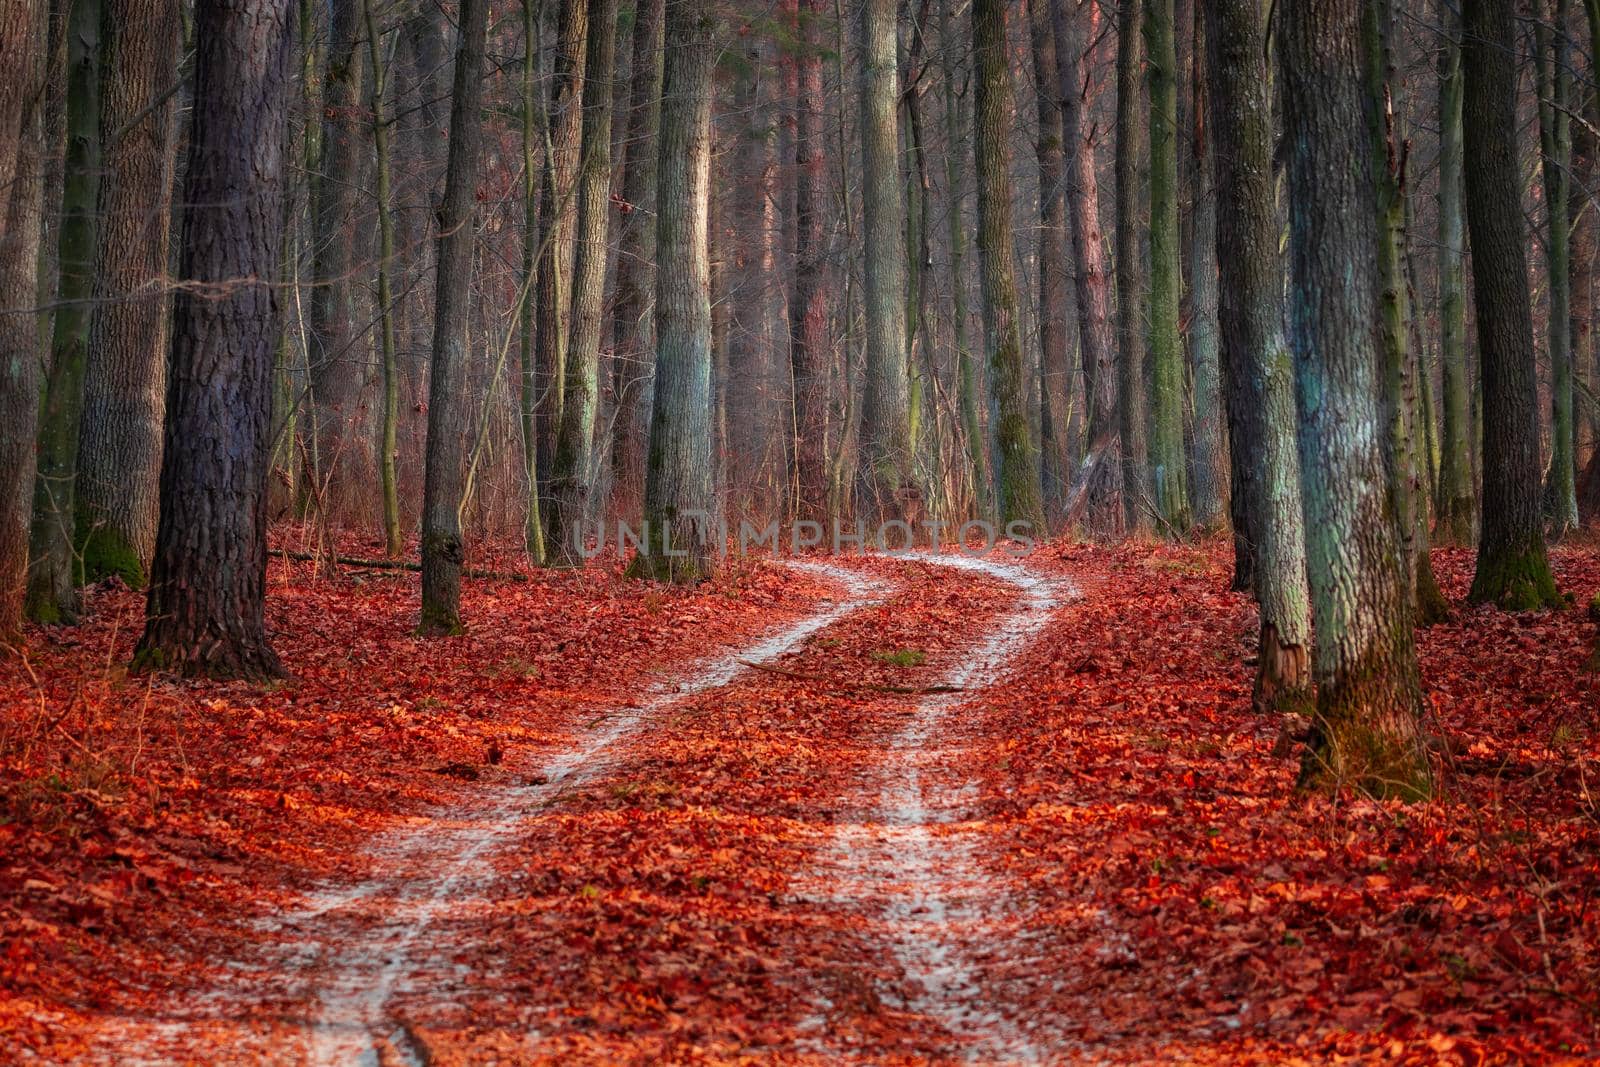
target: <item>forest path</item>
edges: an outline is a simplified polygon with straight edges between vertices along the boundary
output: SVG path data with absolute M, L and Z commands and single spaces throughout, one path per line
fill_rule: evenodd
M 838 585 L 843 597 L 824 601 L 819 610 L 748 645 L 701 660 L 633 700 L 587 719 L 565 745 L 524 770 L 520 786 L 469 793 L 461 805 L 414 820 L 412 826 L 380 836 L 361 857 L 368 872 L 360 881 L 331 883 L 311 891 L 297 910 L 254 921 L 256 939 L 270 945 L 266 959 L 233 960 L 227 965 L 240 981 L 208 992 L 184 1006 L 185 1012 L 208 1022 L 132 1019 L 107 1029 L 96 1043 L 106 1062 L 124 1065 L 199 1062 L 355 1065 L 424 1064 L 432 1057 L 386 1009 L 396 990 L 416 981 L 431 983 L 447 970 L 463 976 L 450 957 L 464 948 L 437 930 L 480 903 L 494 875 L 494 854 L 515 842 L 525 820 L 612 766 L 622 743 L 677 706 L 723 686 L 756 665 L 779 658 L 888 591 L 890 583 L 831 564 L 798 561 L 786 564 Z M 279 1019 L 265 1004 L 291 1004 Z M 310 1026 L 293 1024 L 303 1005 Z M 213 1042 L 233 1048 L 220 1058 Z
M 1016 973 L 1037 975 L 1038 950 L 1028 944 L 1025 919 L 985 861 L 981 822 L 977 821 L 972 739 L 961 736 L 961 713 L 1012 670 L 1017 657 L 1037 638 L 1062 603 L 1079 595 L 1070 581 L 1041 577 L 1015 562 L 955 555 L 932 558 L 930 562 L 981 574 L 1010 586 L 1017 596 L 1010 607 L 968 636 L 969 645 L 940 674 L 930 688 L 951 690 L 923 695 L 885 745 L 881 762 L 863 774 L 844 806 L 856 817 L 841 821 L 812 873 L 800 883 L 803 893 L 854 918 L 866 939 L 888 947 L 901 975 L 900 1012 L 930 1024 L 917 1028 L 931 1044 L 907 1053 L 974 1062 L 1038 1063 L 1047 1059 L 1019 1015 L 1029 1006 L 1028 983 Z M 849 1055 L 852 1046 L 838 1038 L 852 1029 L 848 1012 L 828 1003 L 814 1021 L 815 1045 L 829 1058 Z

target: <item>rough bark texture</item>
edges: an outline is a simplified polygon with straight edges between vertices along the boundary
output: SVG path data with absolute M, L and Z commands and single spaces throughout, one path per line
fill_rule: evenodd
M 195 90 L 186 181 L 181 284 L 174 303 L 172 352 L 160 489 L 161 507 L 147 603 L 146 628 L 134 655 L 136 665 L 212 677 L 267 678 L 284 673 L 265 632 L 266 513 L 273 361 L 281 321 L 273 280 L 279 277 L 290 64 L 293 40 L 290 0 L 200 0 L 195 10 Z
M 662 65 L 664 0 L 643 0 L 637 5 L 634 31 L 623 199 L 628 206 L 622 221 L 616 283 L 616 357 L 613 365 L 618 411 L 613 458 L 617 509 L 622 516 L 637 517 L 642 506 L 646 443 L 648 438 L 654 362 L 653 300 L 655 243 L 656 135 L 659 122 Z
M 66 148 L 63 165 L 56 262 L 58 286 L 50 301 L 55 307 L 43 406 L 39 416 L 38 451 L 31 528 L 27 615 L 41 622 L 76 622 L 79 606 L 73 563 L 73 498 L 99 228 L 98 193 L 100 183 L 101 3 L 96 0 L 77 0 L 71 6 L 67 31 Z
M 857 510 L 868 523 L 905 517 L 920 496 L 912 480 L 913 457 L 910 433 L 906 333 L 906 266 L 903 197 L 898 158 L 897 108 L 900 94 L 896 49 L 896 0 L 863 0 L 860 10 L 864 258 L 866 326 L 866 386 L 861 428 Z
M 40 380 L 39 335 L 36 323 L 36 272 L 40 235 L 42 179 L 41 157 L 49 6 L 42 0 L 21 0 L 0 7 L 0 54 L 7 57 L 8 75 L 0 79 L 0 480 L 0 639 L 0 653 L 19 643 L 26 578 L 31 491 L 35 480 L 36 426 Z
M 571 565 L 582 560 L 584 525 L 597 472 L 593 456 L 605 292 L 611 168 L 610 151 L 617 14 L 617 0 L 588 0 L 588 30 L 582 112 L 581 159 L 576 188 L 577 214 L 569 344 L 565 361 L 563 398 L 551 479 L 550 542 L 551 558 Z
M 714 561 L 709 526 L 714 521 L 711 452 L 711 323 L 708 227 L 710 188 L 711 109 L 713 61 L 712 18 L 707 0 L 668 0 L 666 8 L 666 47 L 659 137 L 656 326 L 658 349 L 646 484 L 645 521 L 646 542 L 630 566 L 631 575 L 689 583 L 710 574 Z
M 1514 39 L 1510 6 L 1502 0 L 1467 0 L 1464 7 L 1463 54 L 1464 82 L 1463 115 L 1465 154 L 1473 163 L 1465 173 L 1466 210 L 1473 261 L 1473 278 L 1483 389 L 1482 527 L 1471 599 L 1515 610 L 1560 606 L 1560 598 L 1547 562 L 1541 519 L 1538 406 L 1529 286 L 1516 145 L 1515 61 L 1505 43 Z
M 1189 262 L 1190 315 L 1188 337 L 1190 366 L 1193 383 L 1193 480 L 1190 497 L 1195 522 L 1205 529 L 1225 528 L 1230 487 L 1219 353 L 1217 227 L 1217 193 L 1213 183 L 1215 163 L 1205 95 L 1206 81 L 1204 11 L 1196 10 L 1193 30 L 1195 42 L 1192 76 L 1190 143 L 1193 184 L 1192 232 Z
M 1038 322 L 1041 368 L 1040 379 L 1042 475 L 1047 511 L 1058 514 L 1081 442 L 1082 408 L 1078 402 L 1071 325 L 1074 320 L 1068 253 L 1070 245 L 1066 224 L 1064 145 L 1055 36 L 1049 0 L 1030 0 L 1030 36 L 1035 85 L 1037 125 L 1035 152 L 1039 178 Z
M 439 236 L 421 539 L 422 597 L 419 632 L 435 636 L 461 632 L 459 610 L 460 574 L 465 556 L 460 516 L 466 502 L 468 457 L 475 423 L 475 405 L 469 389 L 468 321 L 473 259 L 475 195 L 482 147 L 483 70 L 488 6 L 486 0 L 462 0 L 459 15 L 460 33 L 456 54 L 444 196 L 439 209 Z
M 541 11 L 530 1 L 523 4 L 524 59 L 521 82 L 523 178 L 522 301 L 519 311 L 520 377 L 520 425 L 526 493 L 524 520 L 524 548 L 531 561 L 542 564 L 546 557 L 540 492 L 542 471 L 538 415 L 542 405 L 539 391 L 542 380 L 537 345 L 537 279 L 540 243 L 540 194 L 543 187 L 543 162 L 547 162 L 540 140 L 542 132 L 538 86 L 540 59 L 539 34 Z
M 826 11 L 827 0 L 801 0 L 802 19 L 797 70 L 795 153 L 795 261 L 790 306 L 790 359 L 793 382 L 797 518 L 815 520 L 826 512 L 829 456 L 828 383 L 832 354 L 830 350 L 826 240 L 823 209 L 828 195 L 826 169 L 821 42 L 811 38 Z
M 1148 133 L 1150 162 L 1150 343 L 1153 378 L 1149 476 L 1154 501 L 1162 517 L 1166 534 L 1182 536 L 1191 524 L 1183 416 L 1185 378 L 1179 324 L 1181 285 L 1178 191 L 1177 66 L 1175 53 L 1173 0 L 1144 0 L 1150 100 Z
M 587 47 L 588 5 L 584 1 L 559 5 L 558 30 L 546 117 L 546 158 L 542 177 L 540 215 L 544 230 L 537 269 L 536 327 L 537 367 L 539 378 L 539 462 L 544 465 L 539 481 L 547 484 L 553 478 L 555 449 L 563 415 L 571 285 L 577 210 L 574 196 L 581 160 L 582 104 Z
M 1115 165 L 1117 329 L 1124 500 L 1128 527 L 1136 536 L 1150 532 L 1146 385 L 1144 375 L 1146 302 L 1144 258 L 1141 250 L 1139 208 L 1141 197 L 1139 158 L 1146 145 L 1141 87 L 1141 49 L 1140 33 L 1142 0 L 1120 0 L 1118 7 L 1117 103 L 1117 136 Z
M 365 49 L 361 0 L 332 0 L 326 65 L 322 83 L 322 124 L 314 200 L 314 284 L 310 296 L 311 326 L 311 384 L 315 418 L 315 458 L 324 515 L 336 518 L 354 518 L 363 507 L 371 515 L 372 447 L 364 431 L 367 350 L 357 333 L 355 298 L 357 215 L 365 186 L 361 175 L 367 151 L 364 107 Z
M 986 451 L 979 411 L 977 369 L 968 340 L 965 271 L 967 233 L 964 212 L 964 178 L 960 152 L 944 152 L 950 265 L 951 329 L 956 358 L 958 398 L 963 439 L 970 472 L 974 508 L 988 508 L 993 491 L 987 478 Z M 954 0 L 940 0 L 941 71 L 944 83 L 943 97 L 946 143 L 954 146 L 964 142 L 965 98 L 960 86 Z
M 993 424 L 998 460 L 996 478 L 1001 522 L 1024 522 L 1042 534 L 1044 527 L 1039 488 L 1039 454 L 1029 426 L 1017 287 L 1013 267 L 1015 251 L 1011 222 L 1010 139 L 1012 118 L 1010 73 L 1007 58 L 1004 0 L 975 0 L 972 13 L 975 73 L 975 152 L 979 215 L 978 240 Z
M 1279 214 L 1276 208 L 1272 156 L 1274 134 L 1271 91 L 1265 59 L 1265 28 L 1257 0 L 1214 0 L 1206 5 L 1209 79 L 1217 164 L 1216 258 L 1221 276 L 1219 312 L 1222 346 L 1230 377 L 1230 441 L 1246 450 L 1246 476 L 1234 489 L 1250 512 L 1249 527 L 1257 532 L 1254 579 L 1260 617 L 1260 645 L 1253 701 L 1259 710 L 1305 710 L 1311 705 L 1311 626 L 1296 432 L 1297 420 L 1291 359 L 1283 329 Z
M 104 177 L 100 190 L 101 237 L 96 270 L 96 303 L 90 328 L 76 484 L 76 533 L 86 581 L 115 574 L 131 585 L 143 586 L 153 548 L 158 517 L 168 298 L 165 286 L 175 143 L 172 117 L 177 93 L 169 94 L 176 72 L 181 30 L 177 0 L 107 0 L 109 41 L 101 116 Z
M 1118 388 L 1108 280 L 1099 211 L 1093 123 L 1088 113 L 1092 104 L 1086 52 L 1094 36 L 1078 24 L 1095 16 L 1092 0 L 1051 0 L 1056 39 L 1064 143 L 1068 151 L 1066 192 L 1072 242 L 1081 364 L 1085 377 L 1087 448 L 1062 509 L 1069 523 L 1086 510 L 1093 524 L 1111 533 L 1121 527 L 1120 423 L 1118 416 Z
M 1308 573 L 1318 651 L 1314 667 L 1319 699 L 1301 779 L 1306 786 L 1351 787 L 1376 796 L 1422 797 L 1430 792 L 1429 768 L 1418 722 L 1422 702 L 1410 614 L 1388 494 L 1379 399 L 1378 289 L 1373 260 L 1379 242 L 1371 194 L 1369 142 L 1362 89 L 1361 0 L 1291 0 L 1278 12 L 1291 211 L 1291 346 L 1294 354 Z
M 373 8 L 375 0 L 363 0 L 362 5 L 371 69 L 370 98 L 376 177 L 375 199 L 380 233 L 377 272 L 377 292 L 383 396 L 378 451 L 382 501 L 382 512 L 386 554 L 395 558 L 403 551 L 403 535 L 400 521 L 396 467 L 400 375 L 396 347 L 396 315 L 392 281 L 396 248 L 391 196 L 391 156 L 385 97 L 388 79 L 382 52 L 382 39 Z
M 1476 502 L 1471 443 L 1473 429 L 1466 321 L 1466 251 L 1463 206 L 1462 74 L 1459 15 L 1447 13 L 1440 59 L 1439 119 L 1441 128 L 1439 155 L 1438 232 L 1442 415 L 1440 488 L 1437 506 L 1437 536 L 1448 543 L 1467 544 L 1473 541 Z

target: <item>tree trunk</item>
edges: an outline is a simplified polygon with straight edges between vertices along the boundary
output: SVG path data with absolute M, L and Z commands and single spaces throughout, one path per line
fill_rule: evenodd
M 580 562 L 584 548 L 584 525 L 596 476 L 594 447 L 607 259 L 610 180 L 611 103 L 614 91 L 617 0 L 588 0 L 588 25 L 582 115 L 582 155 L 576 187 L 578 217 L 573 278 L 570 339 L 565 362 L 565 382 L 555 454 L 552 463 L 550 527 L 552 559 L 570 565 Z
M 1039 455 L 1030 430 L 1019 317 L 1019 302 L 1013 266 L 1015 251 L 1011 225 L 1010 138 L 1012 119 L 1010 74 L 1007 55 L 1004 0 L 975 0 L 972 11 L 975 73 L 975 152 L 979 215 L 978 240 L 985 323 L 989 353 L 988 365 L 998 462 L 996 474 L 1000 520 L 1004 523 L 1022 522 L 1041 535 L 1045 530 L 1039 490 Z
M 1420 361 L 1413 347 L 1413 311 L 1406 242 L 1406 188 L 1409 142 L 1396 125 L 1403 120 L 1403 98 L 1392 51 L 1393 19 L 1389 0 L 1367 0 L 1363 25 L 1371 170 L 1379 233 L 1378 252 L 1381 328 L 1384 359 L 1383 406 L 1386 428 L 1386 454 L 1393 510 L 1398 530 L 1403 580 L 1410 593 L 1415 623 L 1426 626 L 1448 617 L 1449 609 L 1433 577 L 1428 549 L 1422 447 L 1417 399 Z
M 1310 604 L 1308 597 L 1293 375 L 1282 315 L 1282 264 L 1278 249 L 1280 226 L 1272 161 L 1274 127 L 1263 18 L 1257 0 L 1215 0 L 1207 5 L 1206 36 L 1217 181 L 1215 262 L 1220 266 L 1219 320 L 1224 358 L 1229 368 L 1230 440 L 1245 453 L 1247 476 L 1233 487 L 1250 513 L 1249 527 L 1257 533 L 1254 578 L 1260 617 L 1259 657 L 1253 700 L 1258 711 L 1309 710 L 1312 701 Z M 1205 103 L 1198 94 L 1194 103 L 1198 114 Z
M 1554 6 L 1555 34 L 1546 21 L 1550 6 L 1542 1 L 1535 32 L 1541 162 L 1546 218 L 1546 252 L 1549 292 L 1547 332 L 1551 366 L 1552 454 L 1545 494 L 1552 536 L 1559 537 L 1575 529 L 1579 524 L 1575 485 L 1574 370 L 1571 326 L 1571 258 L 1569 200 L 1572 147 L 1570 113 L 1573 96 L 1567 48 L 1568 0 L 1556 0 Z
M 40 382 L 39 336 L 35 313 L 41 216 L 43 124 L 49 10 L 45 0 L 22 0 L 0 7 L 0 54 L 7 57 L 10 70 L 0 81 L 0 478 L 0 606 L 0 652 L 19 644 L 26 582 L 31 491 L 35 479 L 36 431 Z
M 826 0 L 803 0 L 797 73 L 795 152 L 795 254 L 794 283 L 790 300 L 790 362 L 793 383 L 797 518 L 814 520 L 826 513 L 829 450 L 828 385 L 831 358 L 827 290 L 827 251 L 823 209 L 827 186 L 821 42 L 812 37 L 824 13 Z
M 1204 14 L 1202 5 L 1196 10 L 1193 28 L 1195 46 L 1192 72 L 1191 135 L 1192 163 L 1190 170 L 1194 177 L 1189 281 L 1190 299 L 1189 355 L 1194 388 L 1193 457 L 1194 479 L 1190 494 L 1195 523 L 1206 529 L 1225 527 L 1230 486 L 1226 448 L 1218 335 L 1217 193 L 1213 184 L 1215 161 L 1204 96 L 1206 83 Z
M 618 410 L 613 453 L 615 502 L 618 513 L 636 519 L 642 507 L 645 455 L 649 428 L 654 358 L 653 308 L 656 177 L 656 140 L 660 111 L 664 0 L 642 0 L 636 11 L 632 57 L 630 110 L 628 118 L 623 196 L 626 206 L 621 228 L 616 285 L 616 347 L 614 384 Z
M 866 384 L 861 436 L 857 510 L 869 524 L 907 517 L 921 497 L 912 480 L 913 458 L 910 434 L 905 307 L 906 291 L 903 195 L 898 158 L 897 108 L 900 94 L 897 61 L 895 0 L 864 0 L 860 8 L 863 193 L 866 329 Z
M 1301 784 L 1331 788 L 1351 787 L 1374 796 L 1416 798 L 1430 793 L 1430 774 L 1418 721 L 1421 708 L 1420 683 L 1382 448 L 1377 340 L 1379 288 L 1371 266 L 1378 243 L 1370 180 L 1370 145 L 1363 107 L 1361 31 L 1363 0 L 1293 0 L 1278 12 L 1291 211 L 1291 332 L 1300 420 L 1299 441 L 1309 583 L 1318 649 L 1313 669 L 1319 696 L 1309 749 L 1302 767 Z
M 985 459 L 985 445 L 979 411 L 977 368 L 967 337 L 968 311 L 966 300 L 966 226 L 962 208 L 964 198 L 961 153 L 954 148 L 963 142 L 964 95 L 958 89 L 958 50 L 953 9 L 955 0 L 940 0 L 941 67 L 944 81 L 944 113 L 947 150 L 944 154 L 949 246 L 952 332 L 956 358 L 958 399 L 963 438 L 970 471 L 975 509 L 987 510 L 992 496 Z
M 331 18 L 322 93 L 322 129 L 314 201 L 314 285 L 311 295 L 311 385 L 315 411 L 314 464 L 324 516 L 348 519 L 367 503 L 362 496 L 371 486 L 369 446 L 363 431 L 364 416 L 365 352 L 356 331 L 355 289 L 357 214 L 364 186 L 361 173 L 366 156 L 362 122 L 364 73 L 361 0 L 331 0 Z
M 267 533 L 266 502 L 274 351 L 282 319 L 272 281 L 280 276 L 287 118 L 294 37 L 289 0 L 202 0 L 196 5 L 194 99 L 186 182 L 181 285 L 174 302 L 173 337 L 161 478 L 161 507 L 148 596 L 146 627 L 134 655 L 135 665 L 209 677 L 270 678 L 284 673 L 266 635 L 264 621 Z
M 43 407 L 39 416 L 37 465 L 30 536 L 30 555 L 26 613 L 40 622 L 76 622 L 79 609 L 73 562 L 74 487 L 99 229 L 98 197 L 101 167 L 100 125 L 102 8 L 99 0 L 74 0 L 67 29 L 66 149 L 63 167 L 57 262 L 58 282 Z
M 153 550 L 158 513 L 166 355 L 168 295 L 161 281 L 167 270 L 175 148 L 173 87 L 182 35 L 177 0 L 107 0 L 111 32 L 101 110 L 101 136 L 105 174 L 100 190 L 101 235 L 96 272 L 96 302 L 90 327 L 76 485 L 76 531 L 86 582 L 115 574 L 132 586 L 143 586 Z
M 1467 351 L 1463 196 L 1462 72 L 1459 17 L 1446 7 L 1440 70 L 1439 114 L 1441 126 L 1439 156 L 1439 285 L 1442 398 L 1442 448 L 1437 533 L 1441 540 L 1458 544 L 1471 544 L 1474 532 L 1475 495 L 1471 437 L 1474 430 L 1471 407 L 1472 384 Z
M 714 524 L 711 467 L 711 325 L 708 223 L 710 188 L 711 109 L 714 56 L 711 13 L 706 0 L 668 0 L 665 15 L 666 48 L 659 135 L 656 328 L 658 348 L 646 486 L 644 542 L 629 569 L 633 576 L 685 583 L 710 575 L 713 563 L 710 529 Z
M 543 186 L 542 177 L 550 162 L 538 141 L 544 130 L 537 117 L 541 110 L 537 92 L 540 53 L 539 42 L 540 9 L 535 0 L 523 0 L 524 59 L 521 87 L 523 176 L 522 304 L 519 315 L 521 372 L 520 377 L 520 425 L 527 496 L 524 517 L 524 549 L 531 561 L 541 565 L 546 559 L 541 500 L 540 428 L 537 415 L 542 406 L 539 389 L 542 380 L 537 347 L 537 282 L 540 242 L 539 196 Z
M 1144 0 L 1150 94 L 1149 146 L 1150 158 L 1150 336 L 1154 381 L 1149 473 L 1155 502 L 1169 535 L 1182 536 L 1191 526 L 1183 413 L 1185 391 L 1182 343 L 1179 328 L 1181 285 L 1177 167 L 1178 140 L 1173 0 Z
M 456 51 L 444 196 L 440 205 L 436 292 L 430 378 L 421 546 L 422 568 L 422 599 L 419 632 L 425 635 L 460 634 L 460 572 L 465 558 L 461 520 L 468 490 L 467 466 L 476 408 L 469 388 L 470 370 L 467 338 L 475 231 L 474 210 L 482 142 L 482 106 L 487 7 L 485 0 L 461 0 L 459 15 L 460 33 Z
M 1145 275 L 1140 244 L 1140 190 L 1139 154 L 1145 149 L 1144 110 L 1141 106 L 1141 0 L 1120 0 L 1118 7 L 1117 100 L 1117 134 L 1115 167 L 1117 328 L 1124 500 L 1128 527 L 1135 536 L 1150 534 L 1147 420 L 1145 376 Z
M 575 257 L 574 240 L 577 215 L 575 196 L 581 160 L 584 87 L 588 28 L 588 4 L 581 1 L 561 4 L 546 120 L 545 161 L 542 177 L 540 216 L 544 230 L 537 267 L 536 332 L 539 408 L 538 460 L 544 466 L 537 480 L 547 486 L 554 478 L 554 459 L 564 410 L 566 362 L 568 353 L 571 276 Z M 560 551 L 557 545 L 547 544 L 551 554 Z
M 1066 221 L 1064 145 L 1056 43 L 1049 0 L 1030 0 L 1030 31 L 1038 128 L 1035 149 L 1039 178 L 1038 293 L 1041 364 L 1041 446 L 1045 502 L 1048 513 L 1059 513 L 1076 454 L 1080 451 L 1082 410 L 1077 401 L 1070 326 L 1073 316 Z
M 1483 520 L 1471 600 L 1494 603 L 1511 611 L 1560 606 L 1561 600 L 1547 562 L 1541 519 L 1538 408 L 1529 287 L 1516 146 L 1515 62 L 1505 43 L 1514 40 L 1510 6 L 1502 0 L 1466 0 L 1463 41 L 1465 155 L 1474 163 L 1465 169 L 1465 203 L 1473 261 L 1473 276 L 1483 388 Z
M 396 338 L 394 296 L 390 279 L 396 250 L 391 204 L 391 165 L 386 107 L 387 72 L 381 49 L 381 40 L 373 10 L 374 0 L 363 0 L 363 13 L 368 45 L 368 55 L 372 70 L 370 97 L 376 172 L 376 204 L 380 234 L 377 288 L 380 321 L 383 400 L 379 455 L 386 554 L 391 558 L 399 556 L 404 547 L 399 510 L 396 470 L 399 394 L 399 374 Z
M 1072 243 L 1081 364 L 1085 379 L 1087 447 L 1063 506 L 1064 519 L 1070 523 L 1086 510 L 1093 524 L 1112 531 L 1122 527 L 1118 390 L 1107 277 L 1099 212 L 1091 90 L 1086 52 L 1095 36 L 1074 25 L 1074 19 L 1095 18 L 1096 9 L 1089 0 L 1051 0 L 1055 32 L 1064 143 L 1068 151 L 1066 192 Z

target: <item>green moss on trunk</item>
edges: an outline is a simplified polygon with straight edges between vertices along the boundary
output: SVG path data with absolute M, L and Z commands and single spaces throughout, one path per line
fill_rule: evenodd
M 1552 575 L 1542 540 L 1537 540 L 1518 550 L 1504 551 L 1487 558 L 1481 552 L 1469 598 L 1473 603 L 1492 603 L 1504 610 L 1516 612 L 1563 607 L 1563 602 Z

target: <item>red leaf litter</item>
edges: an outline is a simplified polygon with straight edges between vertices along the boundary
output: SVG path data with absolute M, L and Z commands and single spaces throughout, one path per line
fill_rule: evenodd
M 999 1063 L 1565 1063 L 1600 1054 L 1600 725 L 1588 659 L 1597 631 L 1580 609 L 1518 616 L 1463 605 L 1472 555 L 1439 549 L 1433 559 L 1457 614 L 1418 636 L 1441 789 L 1435 801 L 1410 806 L 1297 793 L 1292 730 L 1249 709 L 1255 618 L 1249 598 L 1227 591 L 1227 547 L 1054 545 L 1031 554 L 736 562 L 720 580 L 688 591 L 625 581 L 616 562 L 466 583 L 464 638 L 417 639 L 415 574 L 273 560 L 268 624 L 293 681 L 267 687 L 130 676 L 123 670 L 142 621 L 140 594 L 97 588 L 84 627 L 32 631 L 26 653 L 0 665 L 0 1062 L 116 1064 Z M 1600 561 L 1590 549 L 1559 549 L 1555 567 L 1581 608 L 1600 584 Z M 474 564 L 509 572 L 522 566 L 511 550 Z

